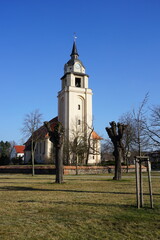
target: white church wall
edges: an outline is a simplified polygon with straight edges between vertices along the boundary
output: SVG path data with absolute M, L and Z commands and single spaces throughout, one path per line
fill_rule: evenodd
M 94 142 L 91 138 L 91 142 L 92 148 L 90 156 L 89 154 L 88 164 L 91 165 L 96 164 L 96 165 L 101 162 L 101 144 L 100 140 L 94 140 Z

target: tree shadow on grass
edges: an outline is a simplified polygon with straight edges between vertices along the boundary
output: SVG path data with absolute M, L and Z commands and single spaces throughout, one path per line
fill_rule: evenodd
M 70 181 L 85 181 L 83 182 L 88 181 L 93 182 L 91 181 L 95 182 L 104 181 L 109 181 L 113 180 L 113 177 L 109 176 L 108 176 L 106 177 L 103 178 L 103 177 L 100 179 L 85 178 L 81 179 L 83 178 L 77 178 L 79 177 L 75 178 L 69 178 L 65 177 L 65 180 Z
M 2 183 L 1 180 L 7 180 L 5 179 L 10 180 L 8 179 L 13 180 L 15 180 L 13 181 L 18 180 L 31 180 L 29 181 L 36 180 L 44 180 L 51 179 L 53 178 L 49 176 L 48 178 L 44 177 L 39 177 L 35 176 L 37 177 L 32 177 L 32 178 L 29 176 L 25 177 L 18 177 L 20 178 L 16 177 L 12 178 L 13 177 L 7 177 L 3 178 L 5 177 L 0 177 L 0 183 Z
M 103 182 L 101 181 L 105 182 L 108 181 L 117 182 L 115 181 L 120 182 L 128 182 L 132 180 L 132 179 L 127 178 L 129 179 L 124 179 L 118 180 L 118 181 L 113 179 L 113 176 L 109 176 L 105 177 L 103 179 L 103 177 L 100 179 L 91 179 L 83 178 L 85 179 L 77 178 L 78 179 L 74 178 L 66 178 L 67 181 L 85 181 L 96 182 L 100 182 L 98 181 Z
M 126 205 L 124 204 L 117 203 L 113 204 L 112 202 L 112 204 L 106 203 L 96 203 L 92 202 L 94 203 L 88 202 L 79 202 L 75 201 L 77 202 L 61 201 L 44 201 L 28 200 L 20 200 L 16 202 L 21 203 L 44 203 L 58 205 L 75 206 L 83 206 L 98 207 L 98 206 L 101 207 L 101 206 L 104 207 L 113 207 L 117 206 L 115 207 L 131 208 L 136 208 L 136 206 L 127 204 Z
M 100 194 L 110 194 L 127 195 L 135 195 L 135 193 L 133 192 L 121 192 L 111 191 L 113 192 L 105 191 L 92 191 L 80 190 L 64 189 L 46 189 L 36 188 L 28 187 L 12 186 L 3 186 L 5 187 L 0 187 L 0 191 L 41 191 L 48 192 L 46 191 L 53 192 L 58 192 L 75 193 L 83 193 Z M 148 193 L 144 193 L 144 195 L 149 195 Z M 160 194 L 152 194 L 155 195 L 160 195 Z

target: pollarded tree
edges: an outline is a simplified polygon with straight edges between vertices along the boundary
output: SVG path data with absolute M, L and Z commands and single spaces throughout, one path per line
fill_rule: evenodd
M 113 179 L 116 180 L 120 180 L 121 178 L 121 162 L 123 161 L 124 157 L 124 146 L 122 140 L 123 135 L 125 130 L 127 126 L 123 124 L 119 123 L 116 124 L 113 120 L 110 124 L 111 127 L 106 127 L 106 132 L 107 130 L 108 135 L 112 142 L 114 147 L 114 151 L 113 154 L 115 158 L 115 175 Z
M 39 131 L 37 131 L 41 125 L 42 123 L 42 115 L 43 114 L 39 113 L 39 110 L 35 110 L 25 116 L 23 123 L 23 128 L 21 129 L 22 133 L 26 138 L 30 137 L 31 147 L 31 151 L 32 169 L 32 174 L 34 177 L 35 172 L 34 168 L 35 152 L 37 143 L 41 138 L 41 132 Z
M 50 123 L 48 122 L 44 122 L 44 126 L 45 126 L 49 134 L 50 140 L 53 144 L 55 148 L 55 156 L 56 174 L 56 183 L 63 183 L 63 151 L 64 133 L 64 129 L 61 123 L 59 121 L 54 127 L 54 129 L 52 129 Z

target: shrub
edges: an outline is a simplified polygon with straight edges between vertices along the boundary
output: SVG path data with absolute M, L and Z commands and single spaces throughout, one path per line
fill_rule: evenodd
M 0 165 L 9 165 L 10 164 L 10 160 L 8 156 L 1 156 L 0 159 Z

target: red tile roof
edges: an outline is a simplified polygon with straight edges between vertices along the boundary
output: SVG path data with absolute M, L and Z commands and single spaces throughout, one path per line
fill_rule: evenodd
M 43 125 L 35 131 L 34 134 L 35 137 L 38 136 L 38 138 L 43 139 L 48 137 L 48 133 L 46 127 Z M 55 126 L 58 121 L 58 117 L 56 117 L 54 118 L 49 121 L 52 131 L 53 131 Z M 26 149 L 24 150 L 27 150 L 27 146 L 29 145 L 31 141 L 31 137 L 30 137 L 25 144 L 26 145 Z
M 92 138 L 96 140 L 102 140 L 102 139 L 94 130 L 92 133 Z
M 25 146 L 21 145 L 18 145 L 14 146 L 14 147 L 17 153 L 24 153 L 24 150 Z

